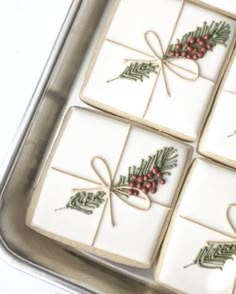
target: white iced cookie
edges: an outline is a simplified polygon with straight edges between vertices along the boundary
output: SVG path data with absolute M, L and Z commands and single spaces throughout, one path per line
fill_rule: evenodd
M 179 142 L 146 130 L 115 120 L 93 111 L 73 107 L 67 114 L 59 135 L 55 143 L 49 158 L 33 190 L 32 199 L 28 211 L 26 223 L 30 228 L 59 242 L 65 246 L 69 246 L 72 250 L 83 249 L 114 261 L 139 267 L 150 267 L 153 260 L 163 238 L 183 177 L 191 156 L 191 148 Z
M 190 294 L 232 294 L 235 289 L 236 269 L 236 194 L 235 186 L 236 184 L 236 172 L 221 167 L 204 160 L 197 159 L 194 163 L 187 178 L 180 196 L 176 211 L 171 222 L 158 263 L 155 274 L 155 279 L 170 288 L 178 291 Z
M 212 112 L 208 120 L 201 139 L 199 146 L 199 152 L 208 157 L 210 157 L 221 162 L 233 167 L 236 167 L 236 119 L 235 115 L 236 111 L 236 85 L 235 81 L 236 73 L 236 58 L 234 58 L 219 92 Z
M 195 141 L 197 138 L 215 93 L 219 80 L 223 73 L 232 49 L 235 32 L 235 22 L 231 19 L 217 13 L 182 0 L 139 0 L 117 0 L 115 4 L 108 23 L 100 40 L 98 47 L 88 70 L 80 97 L 85 102 L 96 107 L 142 123 L 164 131 L 189 141 Z

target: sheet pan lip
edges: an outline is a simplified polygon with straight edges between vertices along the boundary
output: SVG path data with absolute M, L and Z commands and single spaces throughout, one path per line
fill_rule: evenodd
M 4 165 L 2 173 L 0 170 L 0 202 L 6 185 L 11 174 L 14 168 L 15 163 L 17 160 L 19 152 L 20 154 L 21 147 L 25 140 L 32 121 L 35 114 L 43 98 L 43 94 L 46 89 L 53 72 L 56 65 L 64 44 L 70 31 L 77 14 L 83 2 L 87 0 L 73 0 L 69 8 L 56 39 L 54 43 L 49 56 L 45 64 L 43 69 L 27 107 L 25 111 L 22 119 L 19 125 L 3 164 Z M 0 210 L 1 208 L 1 202 L 0 204 Z
M 25 141 L 33 119 L 42 100 L 43 96 L 56 65 L 64 44 L 82 4 L 85 0 L 73 0 L 66 15 L 50 54 L 47 60 L 41 75 L 19 126 L 16 134 L 13 140 L 6 158 L 4 168 L 0 177 L 0 211 L 1 211 L 4 198 L 4 192 L 13 171 L 23 145 Z M 10 248 L 5 241 L 0 232 L 0 256 L 6 263 L 14 268 L 43 281 L 57 287 L 62 290 L 69 291 L 69 293 L 78 293 L 78 289 L 82 293 L 94 293 L 89 290 L 65 280 L 62 276 L 39 265 L 19 255 Z
M 91 294 L 96 293 L 72 282 L 67 281 L 64 277 L 50 270 L 31 261 L 25 258 L 20 256 L 12 250 L 9 247 L 4 240 L 0 234 L 0 256 L 6 263 L 14 268 L 23 272 L 42 281 L 57 287 L 62 290 L 66 291 L 70 294 L 78 294 L 78 289 L 81 294 Z

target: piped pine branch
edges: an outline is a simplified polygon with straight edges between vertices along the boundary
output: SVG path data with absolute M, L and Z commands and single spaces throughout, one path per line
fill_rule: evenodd
M 157 72 L 158 65 L 151 62 L 145 63 L 144 62 L 140 63 L 139 62 L 135 62 L 128 65 L 124 71 L 117 77 L 113 79 L 107 81 L 108 83 L 114 81 L 118 79 L 126 79 L 134 81 L 139 81 L 143 82 L 143 81 L 146 77 L 147 79 L 150 78 L 150 74 L 152 73 L 156 74 Z
M 60 209 L 56 209 L 56 211 L 64 209 L 74 209 L 84 213 L 88 215 L 92 214 L 94 209 L 99 207 L 105 200 L 104 195 L 107 194 L 103 191 L 97 191 L 96 193 L 85 191 L 81 191 L 74 194 L 76 195 L 71 196 L 68 202 L 65 207 Z
M 164 185 L 166 182 L 165 176 L 170 175 L 170 170 L 177 166 L 177 161 L 178 155 L 177 150 L 173 147 L 164 147 L 163 149 L 157 150 L 155 154 L 149 156 L 146 160 L 142 159 L 139 166 L 135 166 L 129 167 L 127 176 L 123 176 L 121 175 L 117 186 L 127 185 L 131 187 L 128 192 L 131 195 L 138 196 L 139 192 L 132 188 L 137 188 L 143 191 L 145 194 L 150 193 L 154 194 L 157 192 L 157 188 L 159 184 Z
M 223 21 L 218 22 L 212 21 L 211 25 L 206 23 L 208 22 L 204 22 L 202 27 L 197 27 L 196 30 L 185 34 L 181 39 L 177 39 L 176 43 L 169 46 L 165 55 L 165 58 L 181 58 L 179 57 L 196 60 L 204 57 L 206 53 L 213 50 L 215 46 L 220 45 L 226 46 L 230 35 L 230 25 Z
M 111 192 L 121 197 L 138 196 L 140 191 L 132 189 L 135 187 L 142 191 L 146 194 L 151 193 L 156 193 L 158 184 L 164 185 L 166 182 L 165 176 L 170 175 L 170 170 L 177 166 L 177 159 L 178 155 L 177 150 L 173 147 L 164 147 L 163 149 L 157 150 L 155 154 L 149 156 L 147 160 L 142 159 L 140 166 L 133 166 L 128 168 L 128 176 L 120 176 L 118 183 L 111 187 Z M 66 209 L 74 209 L 79 211 L 88 215 L 92 214 L 97 207 L 98 209 L 104 201 L 107 194 L 106 189 L 104 191 L 90 192 L 85 190 L 77 192 L 75 195 L 71 196 L 68 202 L 65 207 L 54 210 L 58 211 Z
M 202 27 L 197 27 L 195 31 L 191 31 L 183 35 L 182 39 L 177 39 L 177 42 L 168 46 L 167 50 L 164 56 L 164 59 L 177 58 L 184 58 L 196 60 L 204 57 L 208 51 L 212 51 L 218 45 L 227 46 L 227 42 L 229 38 L 231 30 L 230 29 L 230 25 L 224 21 L 217 22 L 213 21 L 209 24 L 206 22 L 204 22 Z M 134 81 L 139 81 L 143 82 L 145 78 L 150 78 L 151 73 L 157 74 L 159 65 L 151 61 L 149 62 L 138 61 L 129 64 L 121 74 L 117 77 L 106 82 L 111 82 L 120 79 L 126 79 Z
M 208 244 L 202 248 L 200 250 L 197 256 L 193 262 L 190 264 L 183 267 L 187 268 L 193 265 L 197 265 L 203 268 L 214 269 L 218 269 L 223 270 L 223 268 L 227 260 L 233 260 L 236 255 L 236 244 L 234 243 L 222 243 L 208 242 Z

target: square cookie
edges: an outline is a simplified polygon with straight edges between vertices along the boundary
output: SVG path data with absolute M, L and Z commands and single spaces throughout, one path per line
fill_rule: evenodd
M 28 210 L 26 224 L 34 230 L 59 242 L 64 246 L 73 250 L 82 249 L 108 259 L 132 266 L 147 268 L 151 266 L 164 235 L 171 214 L 173 210 L 181 183 L 189 163 L 192 151 L 191 147 L 166 137 L 122 121 L 117 120 L 93 111 L 80 108 L 73 108 L 66 114 L 61 130 L 43 169 L 33 189 L 31 202 Z
M 234 53 L 234 57 L 228 71 L 220 90 L 219 91 L 218 96 L 213 109 L 205 127 L 199 146 L 199 152 L 204 155 L 211 158 L 228 165 L 236 168 L 236 121 L 235 117 L 236 109 L 236 85 L 235 81 L 236 73 L 236 53 Z
M 110 15 L 110 18 L 102 35 L 96 51 L 89 67 L 80 96 L 83 101 L 93 106 L 142 123 L 189 141 L 195 141 L 198 137 L 201 128 L 215 93 L 219 80 L 223 73 L 233 47 L 235 39 L 235 21 L 220 14 L 187 1 L 173 0 L 139 0 L 116 0 Z
M 197 159 L 193 164 L 181 193 L 177 208 L 171 222 L 160 256 L 155 273 L 155 279 L 164 284 L 171 289 L 181 293 L 198 294 L 232 294 L 235 289 L 236 267 L 236 213 L 236 194 L 235 190 L 236 180 L 236 172 L 211 163 L 206 160 Z

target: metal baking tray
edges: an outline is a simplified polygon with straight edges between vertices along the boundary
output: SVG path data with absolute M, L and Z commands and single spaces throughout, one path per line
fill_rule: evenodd
M 0 188 L 0 254 L 8 263 L 21 270 L 73 293 L 91 293 L 122 294 L 134 293 L 139 294 L 170 293 L 151 279 L 151 271 L 136 270 L 128 267 L 117 266 L 82 252 L 78 256 L 67 251 L 53 241 L 29 229 L 25 224 L 25 216 L 29 201 L 30 191 L 38 173 L 46 160 L 53 142 L 57 134 L 65 112 L 71 106 L 85 106 L 79 99 L 79 92 L 92 54 L 95 47 L 104 23 L 113 3 L 113 0 L 74 0 L 44 71 L 32 98 L 30 106 L 27 111 L 18 136 L 18 143 L 15 147 L 8 165 L 5 170 L 3 179 Z
M 65 250 L 51 240 L 38 234 L 26 227 L 25 222 L 26 211 L 29 201 L 29 194 L 43 158 L 46 159 L 48 153 L 59 126 L 64 113 L 70 105 L 80 105 L 77 88 L 82 80 L 94 45 L 97 39 L 103 22 L 111 6 L 112 1 L 106 0 L 74 0 L 62 28 L 38 85 L 32 98 L 31 103 L 26 113 L 18 135 L 18 144 L 14 147 L 14 151 L 5 170 L 1 184 L 0 205 L 0 255 L 11 265 L 21 270 L 73 293 L 110 293 L 114 294 L 129 293 L 157 293 L 147 286 L 125 276 L 106 269 L 84 257 L 75 256 Z M 76 87 L 72 86 L 76 79 Z

